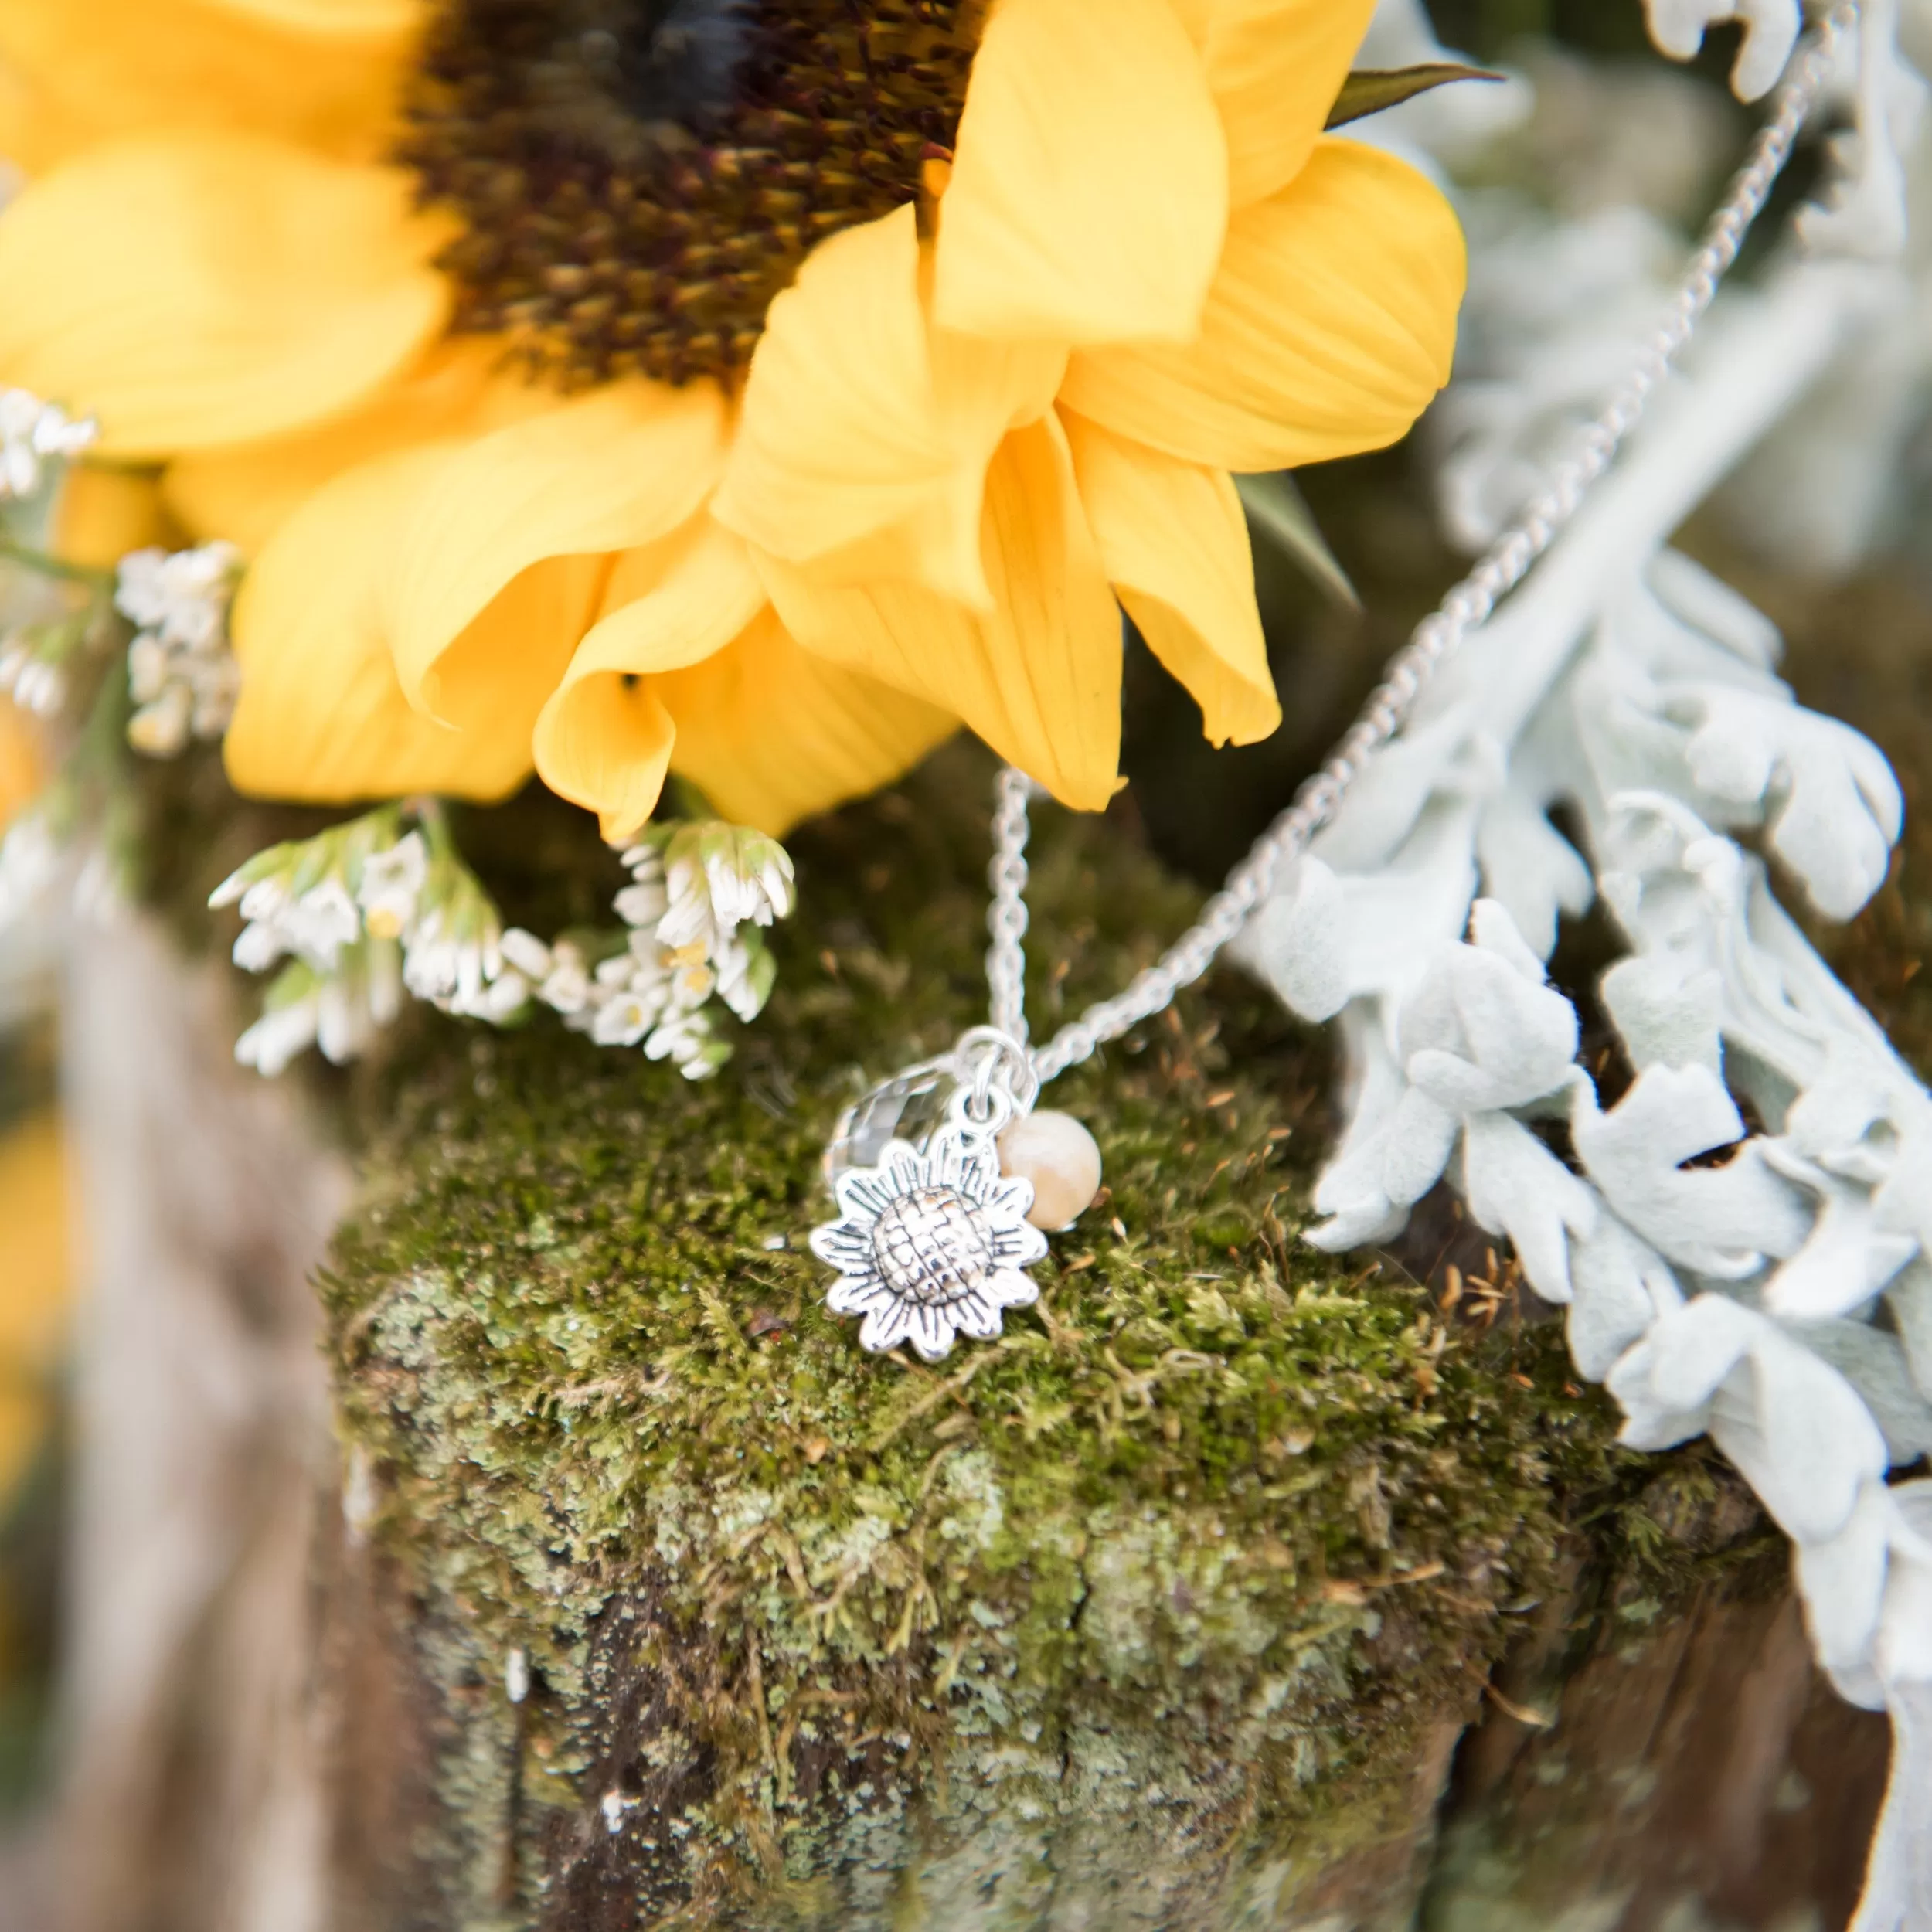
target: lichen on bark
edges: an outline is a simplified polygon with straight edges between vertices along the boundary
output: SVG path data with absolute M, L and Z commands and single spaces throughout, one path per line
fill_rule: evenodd
M 1549 1328 L 1449 1328 L 1401 1270 L 1338 1264 L 1297 1242 L 1325 1126 L 1328 1053 L 1238 978 L 1219 976 L 1052 1090 L 1101 1141 L 1108 1192 L 1040 1268 L 1041 1304 L 937 1367 L 861 1354 L 801 1236 L 825 1210 L 817 1162 L 835 1113 L 866 1080 L 943 1046 L 982 1010 L 985 762 L 955 749 L 896 791 L 798 838 L 801 910 L 779 936 L 780 989 L 724 1076 L 706 1086 L 541 1026 L 508 1036 L 412 1025 L 350 1097 L 363 1191 L 325 1281 L 343 1434 L 374 1529 L 416 1601 L 410 1644 L 444 1709 L 427 1923 L 1035 1926 L 1083 1909 L 1111 1926 L 1273 1923 L 1342 1864 L 1383 1859 L 1401 1882 L 1434 1796 L 1411 1788 L 1469 1709 L 1508 1618 L 1546 1583 L 1567 1516 L 1600 1505 L 1614 1481 L 1607 1406 L 1573 1383 Z M 1124 981 L 1198 903 L 1116 825 L 1046 809 L 1036 839 L 1031 1003 L 1039 1030 Z M 509 1652 L 528 1655 L 534 1688 L 519 1709 L 502 1687 Z

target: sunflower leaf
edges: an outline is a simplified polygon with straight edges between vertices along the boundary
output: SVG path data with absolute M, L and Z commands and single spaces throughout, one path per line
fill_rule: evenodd
M 1506 77 L 1499 73 L 1456 63 L 1445 62 L 1418 64 L 1400 69 L 1355 70 L 1348 76 L 1325 124 L 1330 130 L 1396 106 L 1435 87 L 1459 80 L 1501 81 Z
M 1361 600 L 1347 573 L 1324 538 L 1308 505 L 1289 471 L 1236 476 L 1235 481 L 1252 533 L 1304 573 L 1335 602 L 1359 609 Z

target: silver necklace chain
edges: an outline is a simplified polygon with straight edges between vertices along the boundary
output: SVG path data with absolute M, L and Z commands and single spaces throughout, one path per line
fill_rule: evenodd
M 1009 1151 L 1000 1135 L 1031 1110 L 1042 1084 L 1171 1004 L 1180 988 L 1199 978 L 1337 810 L 1377 749 L 1395 736 L 1439 665 L 1523 578 L 1604 471 L 1713 298 L 1822 89 L 1837 40 L 1856 20 L 1857 0 L 1842 0 L 1806 45 L 1678 289 L 1671 311 L 1573 452 L 1470 573 L 1415 631 L 1334 753 L 1233 871 L 1193 927 L 1116 997 L 1094 1005 L 1038 1049 L 1027 1046 L 1024 998 L 1029 779 L 1008 766 L 995 781 L 988 963 L 990 1023 L 970 1029 L 947 1055 L 906 1069 L 846 1108 L 825 1152 L 825 1171 L 840 1212 L 811 1235 L 812 1251 L 838 1271 L 825 1301 L 833 1312 L 862 1318 L 859 1345 L 879 1353 L 908 1344 L 928 1363 L 944 1359 L 960 1334 L 988 1340 L 1000 1334 L 1003 1311 L 1038 1300 L 1027 1270 L 1048 1253 L 1044 1233 L 1099 1175 L 1097 1150 L 1077 1122 L 1049 1117 L 1036 1122 L 1032 1154 Z M 1053 1189 L 1046 1219 L 1035 1220 L 1043 1182 Z
M 1827 82 L 1838 40 L 1856 25 L 1859 0 L 1842 0 L 1809 36 L 1678 287 L 1666 319 L 1645 343 L 1624 380 L 1537 495 L 1389 662 L 1384 677 L 1330 757 L 1230 872 L 1196 924 L 1120 994 L 1094 1005 L 1026 1056 L 1033 1090 L 1171 1004 L 1181 988 L 1199 979 L 1267 898 L 1284 867 L 1301 856 L 1366 770 L 1372 754 L 1396 735 L 1437 668 L 1519 583 L 1576 513 L 1590 488 L 1606 471 L 1710 304 Z M 1024 988 L 1029 779 L 1009 766 L 996 778 L 987 960 L 991 1026 L 967 1037 L 975 1046 L 998 1042 L 1025 1049 Z M 1011 1052 L 980 1056 L 981 1085 L 992 1076 L 992 1061 L 1016 1058 Z

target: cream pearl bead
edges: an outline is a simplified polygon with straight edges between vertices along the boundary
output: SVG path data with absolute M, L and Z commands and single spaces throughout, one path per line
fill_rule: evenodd
M 1100 1190 L 1102 1158 L 1096 1141 L 1083 1124 L 1067 1114 L 1047 1109 L 1022 1116 L 1010 1124 L 998 1140 L 1004 1175 L 1027 1178 L 1035 1185 L 1034 1204 L 1026 1219 L 1036 1227 L 1049 1233 L 1066 1229 L 1092 1204 Z

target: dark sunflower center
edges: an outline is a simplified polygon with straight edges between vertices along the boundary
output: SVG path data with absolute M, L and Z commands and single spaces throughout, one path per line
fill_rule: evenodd
M 927 160 L 952 148 L 987 0 L 442 0 L 409 99 L 402 158 L 417 172 L 425 201 L 455 209 L 466 229 L 443 260 L 458 287 L 457 328 L 506 334 L 535 371 L 572 388 L 636 372 L 671 383 L 735 374 L 750 359 L 767 308 L 818 240 L 916 199 Z

